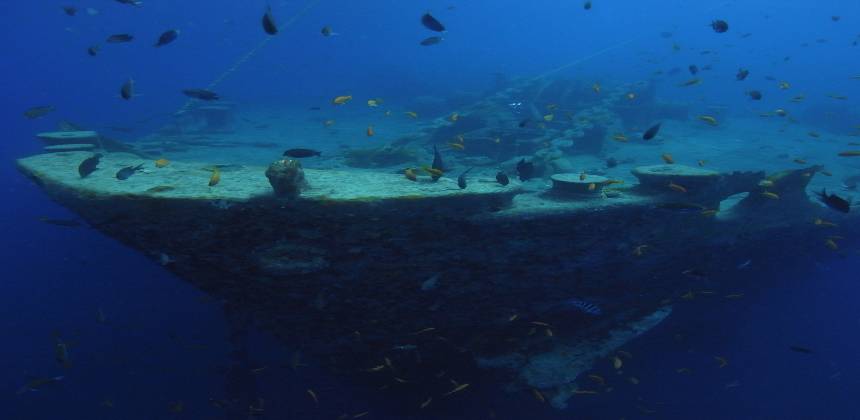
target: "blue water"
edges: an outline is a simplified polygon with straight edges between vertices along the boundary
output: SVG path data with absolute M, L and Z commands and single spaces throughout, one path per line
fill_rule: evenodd
M 223 308 L 152 261 L 87 227 L 69 228 L 43 224 L 38 217 L 73 218 L 15 171 L 13 159 L 41 151 L 32 134 L 54 129 L 60 119 L 93 126 L 133 126 L 137 134 L 120 135 L 128 141 L 157 128 L 186 101 L 180 89 L 207 86 L 265 39 L 259 23 L 265 1 L 146 1 L 139 8 L 103 0 L 86 2 L 6 2 L 0 57 L 4 134 L 1 144 L 0 266 L 3 272 L 0 299 L 0 419 L 87 419 L 236 418 L 244 408 L 216 408 L 211 401 L 223 399 L 236 342 L 231 342 Z M 656 70 L 682 69 L 659 93 L 661 98 L 699 105 L 727 107 L 726 115 L 749 113 L 750 103 L 744 90 L 759 89 L 765 94 L 758 110 L 793 106 L 798 112 L 834 102 L 826 94 L 848 96 L 836 106 L 853 111 L 854 121 L 816 121 L 820 126 L 841 127 L 859 125 L 860 82 L 848 78 L 860 73 L 860 48 L 850 45 L 859 35 L 860 3 L 834 0 L 709 2 L 597 0 L 587 13 L 579 1 L 366 1 L 324 0 L 312 3 L 280 1 L 270 3 L 283 31 L 218 84 L 218 93 L 232 101 L 291 110 L 326 104 L 333 96 L 380 97 L 394 105 L 422 95 L 443 96 L 489 88 L 495 73 L 533 77 L 562 68 L 557 74 L 603 84 L 647 79 Z M 489 378 L 468 397 L 430 412 L 421 418 L 578 419 L 658 418 L 665 419 L 860 419 L 855 396 L 860 388 L 860 307 L 856 306 L 858 255 L 843 257 L 824 249 L 814 255 L 784 256 L 785 264 L 761 266 L 756 262 L 722 282 L 745 296 L 736 300 L 700 298 L 678 304 L 669 320 L 625 348 L 634 355 L 625 368 L 641 381 L 637 386 L 619 378 L 608 363 L 594 371 L 616 382 L 613 392 L 572 400 L 570 410 L 555 411 L 526 394 L 506 394 Z M 265 418 L 330 419 L 370 411 L 366 418 L 394 419 L 397 403 L 313 366 L 288 367 L 297 351 L 250 327 L 240 347 L 249 349 L 249 369 L 262 369 L 240 384 L 246 392 L 265 399 Z M 685 68 L 711 64 L 724 81 L 702 84 L 694 94 L 670 87 L 691 77 Z M 450 29 L 441 45 L 424 48 L 416 44 L 431 33 L 419 25 L 419 16 L 429 9 Z M 30 378 L 63 375 L 64 380 L 38 391 L 15 394 Z M 70 368 L 64 369 L 54 361 L 55 335 L 69 343 Z M 150 45 L 169 27 L 182 31 L 176 43 L 157 50 Z M 29 107 L 50 104 L 58 109 L 44 118 L 29 121 L 20 114 Z M 134 77 L 139 96 L 127 102 L 118 97 L 120 84 Z M 136 35 L 132 44 L 104 45 L 104 37 L 124 31 Z M 718 18 L 730 22 L 730 32 L 716 35 L 707 24 Z M 793 89 L 782 91 L 764 75 L 791 82 Z M 733 81 L 739 66 L 751 69 L 748 81 Z M 328 24 L 340 35 L 324 39 L 318 31 Z M 74 18 L 62 14 L 61 4 L 81 8 Z M 808 97 L 802 105 L 787 104 L 788 99 L 803 92 Z M 87 46 L 103 44 L 97 58 L 86 55 Z M 811 348 L 812 354 L 789 351 L 789 345 Z M 842 248 L 857 249 L 856 239 L 848 238 Z M 316 389 L 319 405 L 305 390 Z M 729 361 L 721 369 L 715 356 Z M 84 8 L 99 10 L 90 17 Z

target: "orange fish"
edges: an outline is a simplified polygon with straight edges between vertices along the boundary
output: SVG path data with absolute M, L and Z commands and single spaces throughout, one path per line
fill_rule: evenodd
M 854 150 L 851 151 L 846 151 L 840 152 L 839 151 L 838 156 L 845 157 L 855 157 L 860 156 L 860 151 Z
M 417 181 L 417 176 L 413 169 L 409 168 L 408 168 L 404 170 L 404 174 L 407 179 L 411 181 Z
M 162 158 L 155 161 L 155 166 L 158 168 L 163 168 L 169 165 L 170 164 L 169 160 L 165 159 L 166 158 Z
M 366 130 L 366 136 L 371 137 L 375 135 L 375 131 L 373 127 L 374 126 L 368 126 Z
M 675 162 L 671 154 L 665 153 L 661 155 L 661 157 L 666 164 L 674 164 Z

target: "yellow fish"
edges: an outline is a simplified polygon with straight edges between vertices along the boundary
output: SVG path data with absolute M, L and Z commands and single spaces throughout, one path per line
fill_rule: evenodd
M 791 85 L 789 82 L 786 81 L 783 81 L 779 82 L 779 89 L 784 90 L 790 89 Z
M 453 143 L 448 143 L 451 148 L 457 150 L 461 151 L 465 148 L 464 144 L 456 142 L 451 142 Z
M 592 86 L 592 90 L 597 94 L 600 94 L 601 90 L 601 86 L 599 83 L 595 82 Z
M 378 98 L 375 98 L 367 100 L 367 105 L 370 107 L 378 107 L 383 102 L 382 99 Z
M 839 248 L 838 244 L 835 242 L 834 238 L 829 238 L 825 241 L 825 245 L 830 249 L 836 252 Z
M 781 117 L 785 117 L 788 113 L 784 109 L 780 108 L 774 111 L 774 114 Z
M 454 122 L 458 121 L 459 117 L 459 114 L 455 112 L 448 117 L 449 121 Z
M 845 157 L 855 157 L 860 156 L 860 151 L 854 150 L 851 151 L 846 151 L 840 152 L 839 151 L 838 156 Z
M 708 217 L 714 216 L 716 215 L 718 211 L 713 209 L 705 209 L 707 210 L 703 210 L 699 213 L 703 216 Z
M 155 166 L 158 168 L 163 168 L 169 165 L 170 164 L 169 160 L 165 159 L 166 158 L 162 158 L 155 161 Z
M 594 191 L 596 188 L 596 184 L 594 183 L 590 183 L 588 186 L 588 191 Z
M 416 112 L 410 111 L 408 111 L 404 114 L 413 119 L 414 119 L 418 118 L 418 114 Z
M 354 98 L 350 95 L 342 95 L 344 96 L 339 96 L 335 97 L 332 101 L 332 104 L 337 105 L 341 105 L 345 104 L 353 99 Z
M 680 185 L 670 182 L 668 185 L 669 188 L 677 192 L 684 193 L 688 192 L 686 188 Z
M 617 356 L 613 356 L 613 367 L 616 369 L 620 369 L 623 365 L 623 361 Z
M 718 124 L 717 120 L 713 117 L 708 115 L 702 115 L 697 118 L 702 121 L 703 121 L 712 126 L 717 126 Z
M 553 121 L 554 117 L 554 114 L 551 113 L 543 116 L 544 121 L 550 122 Z
M 423 166 L 422 169 L 426 172 L 430 174 L 431 176 L 440 177 L 443 175 L 443 171 L 427 166 Z
M 674 164 L 675 162 L 671 154 L 665 153 L 661 155 L 662 160 L 667 164 Z
M 768 199 L 779 200 L 780 198 L 778 194 L 768 191 L 764 191 L 766 192 L 762 192 L 761 195 Z
M 213 170 L 208 183 L 209 186 L 212 187 L 216 185 L 220 182 L 221 177 L 221 173 L 219 169 L 217 167 L 213 169 Z
M 624 96 L 629 100 L 634 100 L 636 98 L 636 94 L 632 92 L 628 93 Z
M 719 356 L 716 356 L 713 358 L 719 362 L 719 368 L 722 368 L 728 365 L 728 363 L 727 359 L 724 358 Z
M 622 142 L 626 142 L 629 140 L 628 139 L 623 133 L 619 133 L 614 135 L 613 135 L 612 139 L 616 141 Z

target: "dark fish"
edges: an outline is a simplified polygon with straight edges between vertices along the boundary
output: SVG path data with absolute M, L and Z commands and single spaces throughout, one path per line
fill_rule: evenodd
M 428 46 L 435 45 L 443 41 L 443 38 L 439 36 L 433 36 L 426 38 L 420 42 L 420 45 L 424 46 Z
M 688 68 L 689 72 L 693 75 L 695 75 L 699 72 L 699 68 L 695 65 L 690 65 Z
M 121 86 L 120 93 L 121 97 L 126 100 L 130 100 L 134 95 L 134 80 L 130 78 Z
M 100 50 L 100 46 L 96 45 L 94 45 L 87 48 L 87 51 L 88 55 L 92 56 L 96 56 L 99 52 Z
M 509 177 L 503 172 L 501 171 L 496 174 L 496 178 L 497 182 L 503 186 L 507 186 L 510 182 Z
M 271 12 L 271 7 L 267 7 L 267 9 L 262 18 L 262 25 L 265 32 L 270 35 L 275 35 L 278 31 L 277 26 Z
M 282 155 L 294 158 L 305 158 L 317 156 L 321 156 L 321 152 L 311 149 L 297 148 L 286 150 Z
M 761 92 L 756 90 L 751 90 L 753 91 L 748 91 L 747 93 L 753 101 L 754 100 L 761 100 L 763 95 L 762 94 Z
M 583 8 L 586 10 L 590 10 L 592 7 L 592 2 L 589 0 L 588 0 L 583 4 Z
M 220 98 L 218 94 L 214 92 L 208 90 L 202 89 L 183 89 L 182 93 L 189 97 L 202 100 L 207 101 L 219 100 Z
M 519 162 L 518 161 L 516 168 L 518 176 L 521 181 L 526 181 L 534 177 L 534 164 L 531 162 L 526 162 L 524 158 Z
M 131 166 L 125 167 L 119 170 L 115 175 L 118 180 L 125 180 L 129 178 L 137 172 L 141 170 L 144 165 L 145 164 L 141 164 L 136 166 Z
M 425 13 L 421 18 L 421 23 L 427 28 L 433 31 L 440 32 L 445 32 L 446 28 L 434 17 L 429 13 Z
M 650 140 L 654 138 L 658 133 L 661 127 L 661 123 L 657 123 L 644 132 L 642 138 L 645 140 Z
M 524 128 L 529 124 L 530 120 L 530 118 L 527 118 L 519 122 L 518 127 L 523 128 Z
M 106 40 L 106 42 L 111 43 L 122 43 L 129 42 L 133 40 L 133 36 L 129 34 L 116 34 L 109 36 Z
M 92 156 L 84 160 L 79 164 L 78 169 L 79 174 L 82 179 L 88 176 L 96 170 L 102 156 L 102 154 L 97 153 Z
M 618 161 L 617 159 L 613 157 L 608 157 L 605 162 L 607 167 L 609 168 L 613 168 L 617 166 L 618 165 Z
M 49 106 L 38 106 L 30 108 L 24 112 L 24 116 L 30 119 L 34 119 L 39 118 L 46 115 L 56 109 L 52 106 L 48 105 Z
M 821 193 L 816 193 L 819 197 L 820 201 L 832 209 L 845 213 L 849 213 L 851 205 L 849 201 L 840 197 L 835 194 L 827 194 L 824 188 Z
M 73 16 L 77 13 L 78 9 L 72 6 L 62 6 L 62 8 L 65 14 L 66 14 L 69 16 Z
M 742 81 L 746 79 L 749 74 L 749 70 L 741 68 L 736 75 L 736 80 L 738 81 Z
M 329 37 L 337 34 L 332 31 L 334 30 L 330 27 L 332 26 L 324 26 L 321 30 L 321 34 L 325 37 Z
M 810 349 L 805 347 L 797 346 L 789 346 L 789 349 L 796 352 L 808 354 L 813 354 L 814 352 Z
M 40 217 L 39 220 L 41 222 L 57 226 L 68 227 L 78 227 L 83 226 L 81 222 L 75 219 L 56 219 L 45 217 Z
M 122 4 L 125 4 L 134 6 L 138 6 L 142 4 L 142 2 L 138 0 L 115 0 L 118 2 Z
M 660 32 L 660 36 L 665 39 L 671 38 L 673 35 L 673 33 L 671 32 Z
M 438 150 L 435 144 L 434 147 L 434 157 L 431 166 L 432 169 L 435 169 L 441 172 L 445 170 L 445 166 L 441 155 Z M 440 176 L 432 175 L 431 177 L 434 181 L 438 180 Z
M 321 110 L 321 108 L 317 106 L 313 106 L 308 109 L 311 110 L 317 111 Z
M 469 168 L 460 175 L 457 180 L 458 185 L 460 189 L 465 189 L 467 186 L 466 176 L 473 168 Z
M 711 26 L 714 31 L 718 33 L 724 33 L 728 31 L 729 27 L 728 23 L 726 21 L 722 20 L 714 20 L 716 21 L 712 21 Z
M 582 299 L 572 298 L 560 304 L 560 307 L 564 309 L 573 309 L 584 313 L 590 315 L 594 316 L 598 316 L 602 314 L 602 309 L 596 304 Z
M 169 44 L 176 40 L 179 34 L 179 30 L 171 29 L 161 34 L 159 38 L 154 46 L 159 47 Z
M 833 16 L 831 16 L 831 20 L 835 22 L 838 22 L 841 18 L 841 16 L 835 15 Z

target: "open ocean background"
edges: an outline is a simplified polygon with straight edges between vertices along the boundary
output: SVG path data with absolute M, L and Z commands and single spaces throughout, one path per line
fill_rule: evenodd
M 180 89 L 207 86 L 266 38 L 259 25 L 265 1 L 147 0 L 138 8 L 106 0 L 5 2 L 0 61 L 4 133 L 0 146 L 0 279 L 0 419 L 242 419 L 212 405 L 233 386 L 266 400 L 266 419 L 333 419 L 370 410 L 369 419 L 398 419 L 388 411 L 398 404 L 312 366 L 288 367 L 297 352 L 250 328 L 245 340 L 255 368 L 266 368 L 242 381 L 227 381 L 234 344 L 221 305 L 167 272 L 158 264 L 87 227 L 69 228 L 41 223 L 39 217 L 75 218 L 17 172 L 13 159 L 40 152 L 34 133 L 53 130 L 60 119 L 94 127 L 123 126 L 136 131 L 112 136 L 130 141 L 160 127 L 185 101 Z M 395 105 L 423 95 L 450 96 L 489 89 L 496 72 L 512 76 L 536 76 L 580 60 L 558 74 L 608 84 L 646 80 L 653 71 L 681 67 L 682 73 L 657 92 L 661 98 L 726 108 L 725 115 L 750 113 L 750 103 L 743 90 L 757 88 L 765 94 L 760 108 L 776 107 L 801 90 L 809 97 L 800 110 L 820 113 L 816 126 L 835 129 L 859 125 L 860 82 L 845 77 L 860 73 L 860 48 L 851 45 L 860 35 L 860 3 L 847 1 L 672 1 L 596 0 L 587 12 L 580 1 L 367 1 L 323 0 L 310 3 L 274 0 L 270 5 L 282 26 L 296 14 L 302 14 L 222 82 L 217 91 L 226 99 L 287 114 L 326 104 L 333 96 L 380 97 Z M 745 298 L 680 302 L 666 322 L 625 348 L 635 356 L 629 363 L 642 384 L 571 402 L 569 410 L 556 411 L 526 395 L 512 395 L 494 387 L 491 377 L 467 399 L 426 413 L 425 419 L 489 419 L 491 409 L 499 419 L 860 419 L 860 315 L 857 254 L 842 256 L 823 248 L 811 255 L 775 255 L 767 262 L 754 261 L 725 282 Z M 685 68 L 694 63 L 724 74 L 725 83 L 703 84 L 694 96 L 668 87 L 689 77 Z M 428 9 L 450 29 L 442 43 L 425 49 L 417 43 L 429 34 L 417 20 Z M 130 44 L 104 45 L 98 57 L 87 56 L 86 48 L 113 33 L 135 34 Z M 38 391 L 15 394 L 30 378 L 63 375 L 64 381 Z M 853 110 L 854 120 L 828 119 L 826 109 L 833 108 L 828 92 L 848 96 L 837 110 Z M 71 367 L 64 369 L 54 361 L 55 333 L 68 342 Z M 151 47 L 160 33 L 172 27 L 182 31 L 176 43 L 159 49 Z M 57 111 L 31 121 L 21 115 L 28 107 L 51 104 Z M 119 86 L 131 76 L 140 96 L 126 102 L 118 97 Z M 762 76 L 771 74 L 799 88 L 784 93 Z M 718 36 L 707 25 L 716 18 L 729 21 L 731 31 Z M 743 86 L 736 83 L 733 75 L 742 66 L 753 72 Z M 327 24 L 341 35 L 325 39 L 318 31 Z M 846 238 L 840 247 L 856 251 L 858 238 Z M 74 18 L 63 14 L 62 4 L 81 9 Z M 306 395 L 308 387 L 317 390 L 319 406 Z M 813 349 L 812 355 L 792 351 L 794 345 Z M 718 368 L 715 356 L 726 357 L 729 366 Z M 344 111 L 345 117 L 361 118 L 360 111 Z M 595 371 L 610 378 L 611 365 Z M 719 57 L 701 54 L 702 49 L 718 52 Z M 657 413 L 642 413 L 644 402 Z

